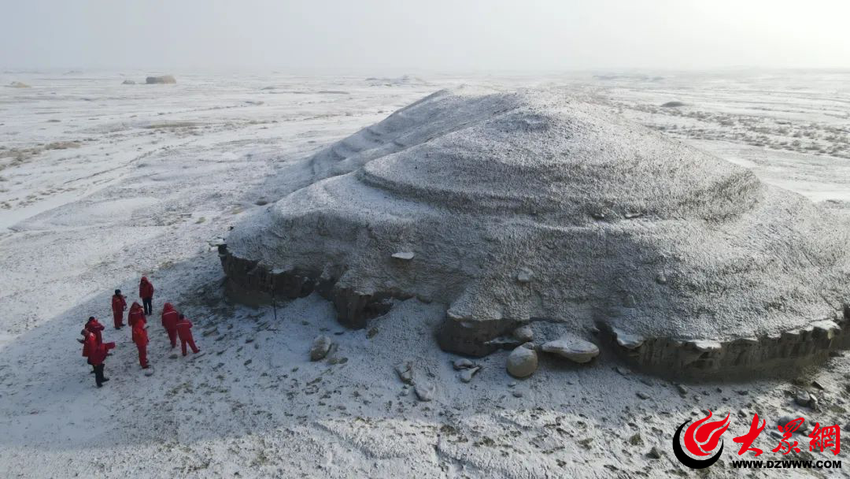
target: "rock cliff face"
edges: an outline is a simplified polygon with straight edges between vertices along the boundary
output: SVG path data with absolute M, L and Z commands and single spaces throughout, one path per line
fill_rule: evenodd
M 334 302 L 342 324 L 362 328 L 369 318 L 387 312 L 394 300 L 414 297 L 447 305 L 446 320 L 437 338 L 444 350 L 483 356 L 505 345 L 516 345 L 509 333 L 525 324 L 545 323 L 552 334 L 567 332 L 605 344 L 642 367 L 683 376 L 722 374 L 807 364 L 848 343 L 842 305 L 848 282 L 848 234 L 824 211 L 799 195 L 761 183 L 751 172 L 632 123 L 601 108 L 552 90 L 505 93 L 461 90 L 436 93 L 322 151 L 310 160 L 317 182 L 280 200 L 261 218 L 237 228 L 219 253 L 233 293 L 245 298 L 298 297 L 317 291 Z

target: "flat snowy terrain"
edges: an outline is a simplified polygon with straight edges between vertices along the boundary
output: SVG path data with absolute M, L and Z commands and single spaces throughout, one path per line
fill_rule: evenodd
M 444 306 L 408 300 L 360 331 L 337 326 L 332 306 L 317 296 L 257 309 L 227 301 L 216 246 L 235 223 L 312 181 L 305 157 L 441 88 L 467 83 L 512 89 L 527 85 L 547 85 L 577 92 L 649 126 L 752 169 L 762 180 L 793 190 L 850 217 L 850 72 L 793 72 L 647 76 L 588 75 L 538 78 L 386 78 L 176 73 L 177 85 L 123 85 L 125 78 L 143 82 L 149 72 L 1 73 L 0 85 L 23 81 L 29 88 L 0 87 L 0 477 L 655 477 L 690 474 L 671 454 L 671 435 L 685 419 L 705 416 L 705 410 L 733 417 L 722 458 L 706 475 L 738 477 L 730 465 L 740 448 L 730 438 L 747 432 L 754 412 L 769 423 L 755 445 L 773 460 L 777 419 L 792 414 L 849 431 L 850 356 L 837 355 L 821 368 L 796 377 L 738 383 L 678 385 L 629 370 L 604 351 L 597 361 L 580 367 L 544 358 L 536 375 L 517 381 L 505 372 L 506 351 L 475 361 L 484 368 L 468 383 L 462 382 L 450 363 L 458 357 L 439 351 L 432 333 L 442 319 Z M 136 302 L 140 276 L 147 275 L 156 287 L 148 353 L 155 374 L 143 375 L 128 329 L 113 330 L 109 298 L 116 287 Z M 94 315 L 106 326 L 105 339 L 118 345 L 106 362 L 107 384 L 98 390 L 76 340 L 87 317 Z M 166 300 L 192 320 L 200 354 L 183 357 L 171 349 L 158 317 Z M 417 383 L 433 387 L 431 401 L 423 401 L 399 379 L 394 366 L 410 359 Z M 310 362 L 309 351 L 314 337 L 326 333 L 338 346 L 328 361 Z M 819 399 L 818 411 L 796 405 L 795 394 L 806 389 Z M 847 475 L 850 463 L 842 471 L 790 470 L 792 476 Z M 808 437 L 797 436 L 806 455 L 832 460 L 832 454 L 808 453 Z

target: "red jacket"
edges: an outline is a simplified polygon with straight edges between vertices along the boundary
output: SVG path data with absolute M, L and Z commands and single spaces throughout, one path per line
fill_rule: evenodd
M 166 303 L 165 302 L 161 319 L 163 327 L 167 330 L 173 330 L 177 328 L 177 324 L 179 319 L 179 314 L 173 307 L 171 303 Z
M 139 289 L 139 297 L 143 299 L 152 298 L 154 294 L 154 288 L 152 284 L 146 277 L 142 277 L 140 282 Z
M 147 332 L 145 328 L 147 322 L 143 319 L 136 322 L 132 329 L 132 340 L 139 346 L 143 346 L 147 345 L 149 341 Z
M 112 309 L 113 313 L 119 313 L 123 312 L 126 308 L 126 298 L 122 295 L 112 295 Z
M 193 339 L 191 329 L 193 325 L 187 318 L 178 321 L 176 325 L 178 336 L 181 340 L 189 340 Z
M 139 320 L 145 321 L 144 311 L 142 307 L 138 302 L 134 302 L 131 306 L 128 315 L 128 322 L 131 327 Z
M 97 344 L 102 343 L 102 331 L 104 330 L 104 326 L 95 319 L 93 319 L 86 322 L 85 329 L 91 332 L 95 337 Z
M 83 347 L 82 354 L 83 357 L 89 357 L 92 351 L 96 348 L 98 344 L 95 337 L 93 333 L 87 329 L 83 329 L 81 333 L 84 337 Z

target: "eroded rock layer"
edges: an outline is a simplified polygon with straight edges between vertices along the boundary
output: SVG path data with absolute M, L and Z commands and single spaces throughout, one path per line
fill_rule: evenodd
M 635 363 L 658 369 L 668 366 L 701 373 L 757 369 L 788 355 L 796 365 L 820 358 L 844 341 L 843 300 L 848 282 L 848 234 L 829 214 L 799 195 L 761 183 L 751 172 L 637 125 L 598 107 L 556 91 L 490 92 L 461 90 L 438 92 L 322 151 L 310 161 L 318 181 L 281 199 L 265 215 L 237 228 L 220 252 L 231 290 L 244 298 L 299 297 L 316 290 L 335 303 L 341 322 L 356 328 L 389 309 L 393 300 L 414 297 L 447 305 L 446 322 L 437 337 L 444 350 L 483 356 L 511 342 L 504 338 L 522 324 L 543 321 L 582 337 L 614 331 L 615 343 Z M 794 331 L 810 331 L 793 340 L 780 340 Z M 820 332 L 826 320 L 834 320 L 828 334 Z

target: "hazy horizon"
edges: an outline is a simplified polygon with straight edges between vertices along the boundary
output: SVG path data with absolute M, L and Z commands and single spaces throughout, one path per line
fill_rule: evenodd
M 77 2 L 38 0 L 5 4 L 0 37 L 5 47 L 0 54 L 0 69 L 273 69 L 285 72 L 514 72 L 604 70 L 701 70 L 747 68 L 780 69 L 850 69 L 850 29 L 845 26 L 850 14 L 850 2 L 823 0 L 803 3 L 790 1 L 710 2 L 659 0 L 637 2 L 606 0 L 597 2 L 555 1 L 507 2 L 502 0 L 457 2 L 441 0 L 420 4 L 374 0 L 356 3 L 333 0 L 306 2 L 277 2 L 253 0 L 223 4 L 192 0 L 165 2 L 84 0 Z

